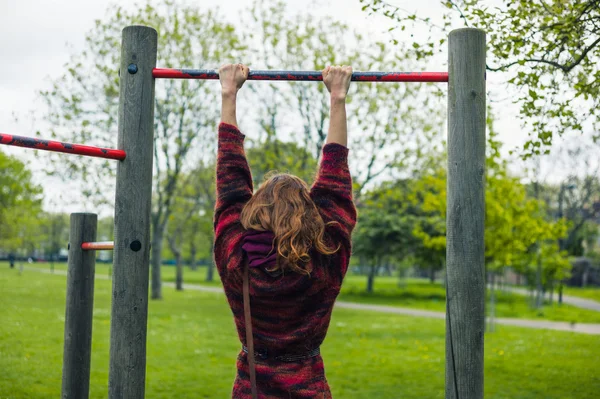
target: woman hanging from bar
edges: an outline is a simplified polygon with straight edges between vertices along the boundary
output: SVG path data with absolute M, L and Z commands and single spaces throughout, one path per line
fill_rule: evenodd
M 347 269 L 351 252 L 351 234 L 356 222 L 356 211 L 352 197 L 352 182 L 347 161 L 347 127 L 345 103 L 352 73 L 351 67 L 328 67 L 322 72 L 324 82 L 330 94 L 330 125 L 316 179 L 311 188 L 299 178 L 288 174 L 270 175 L 254 194 L 252 180 L 243 145 L 245 136 L 238 129 L 236 117 L 236 95 L 248 76 L 249 68 L 239 65 L 224 65 L 219 71 L 222 90 L 222 118 L 218 133 L 217 202 L 215 210 L 215 260 L 234 319 L 242 346 L 237 362 L 237 371 L 232 394 L 232 398 L 331 398 L 330 388 L 326 380 L 320 346 L 326 335 L 333 307 Z

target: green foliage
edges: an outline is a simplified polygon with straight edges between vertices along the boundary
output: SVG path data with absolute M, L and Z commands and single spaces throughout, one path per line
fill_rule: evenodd
M 488 123 L 486 174 L 485 247 L 486 268 L 496 272 L 509 265 L 523 273 L 531 272 L 530 266 L 537 253 L 534 246 L 541 242 L 548 246 L 566 234 L 566 224 L 562 221 L 555 222 L 548 219 L 544 203 L 529 196 L 526 187 L 519 180 L 508 173 L 506 163 L 500 156 L 501 145 L 493 128 L 493 119 L 489 118 Z M 439 253 L 438 257 L 443 259 L 446 243 L 446 227 L 445 223 L 446 203 L 446 169 L 439 169 L 433 173 L 423 174 L 410 185 L 413 189 L 410 199 L 414 206 L 421 210 L 423 217 L 417 219 L 412 233 L 429 254 Z M 542 261 L 548 276 L 565 276 L 570 267 L 565 253 L 559 252 L 557 247 L 555 253 L 551 251 L 542 251 Z
M 301 178 L 310 185 L 313 181 L 317 170 L 317 160 L 307 149 L 293 142 L 283 142 L 270 136 L 267 141 L 256 143 L 246 150 L 247 157 L 252 173 L 254 187 L 258 188 L 268 173 L 274 171 L 293 174 Z
M 353 254 L 371 266 L 368 283 L 368 289 L 373 290 L 372 283 L 378 269 L 383 266 L 396 269 L 402 269 L 415 265 L 429 269 L 431 273 L 443 267 L 445 256 L 445 236 L 442 245 L 436 244 L 430 245 L 431 241 L 435 241 L 438 235 L 444 234 L 445 228 L 445 221 L 441 215 L 424 208 L 422 200 L 424 188 L 417 179 L 406 179 L 393 182 L 385 182 L 379 186 L 365 193 L 359 204 L 359 221 L 353 235 Z M 420 200 L 415 199 L 420 196 Z
M 563 291 L 565 295 L 579 297 L 587 299 L 596 300 L 594 301 L 600 302 L 600 287 L 594 287 L 584 288 L 564 286 Z
M 188 174 L 183 175 L 178 186 L 168 223 L 167 239 L 169 243 L 169 252 L 175 257 L 179 256 L 193 263 L 199 259 L 212 259 L 213 224 L 212 219 L 215 202 L 215 165 L 211 163 L 207 164 L 201 163 Z
M 446 46 L 446 36 L 459 17 L 464 25 L 483 29 L 487 32 L 488 54 L 487 71 L 501 73 L 517 94 L 513 101 L 520 106 L 520 116 L 530 135 L 530 139 L 524 144 L 524 156 L 548 152 L 554 136 L 574 132 L 597 131 L 600 123 L 600 70 L 597 65 L 600 58 L 600 8 L 597 0 L 576 0 L 572 1 L 556 0 L 545 1 L 535 0 L 503 0 L 490 5 L 483 1 L 471 0 L 439 0 L 445 10 L 442 26 L 435 25 L 430 19 L 394 6 L 391 2 L 379 0 L 360 0 L 364 5 L 363 10 L 381 14 L 393 20 L 395 25 L 391 30 L 399 32 L 411 27 L 424 26 L 429 29 L 429 35 L 422 35 L 411 44 L 417 59 L 430 57 Z M 595 139 L 600 138 L 596 132 Z
M 66 250 L 69 241 L 70 221 L 69 215 L 64 213 L 43 213 L 39 221 L 41 230 L 43 236 L 37 241 L 42 247 L 46 255 L 50 255 L 54 260 L 59 255 L 61 250 Z M 105 239 L 99 238 L 98 241 L 104 241 Z M 106 240 L 112 240 L 112 234 L 111 238 Z M 96 237 L 100 237 L 98 233 Z
M 435 85 L 388 83 L 384 84 L 353 84 L 350 89 L 348 109 L 349 146 L 352 150 L 351 166 L 356 187 L 355 195 L 359 198 L 364 187 L 378 178 L 399 171 L 418 169 L 429 151 L 439 145 L 444 108 Z M 259 0 L 254 3 L 249 19 L 242 29 L 253 51 L 249 54 L 251 67 L 273 69 L 308 70 L 320 70 L 331 64 L 353 65 L 354 70 L 412 70 L 417 67 L 404 47 L 395 48 L 384 42 L 375 42 L 366 34 L 353 31 L 346 25 L 330 17 L 321 17 L 307 13 L 289 16 L 284 2 L 276 0 Z M 290 137 L 306 149 L 297 160 L 304 167 L 309 155 L 317 159 L 327 134 L 329 119 L 329 98 L 325 85 L 294 82 L 284 85 L 274 83 L 249 86 L 259 106 L 251 109 L 261 129 L 259 141 L 270 141 L 269 137 L 285 138 Z
M 67 73 L 55 81 L 52 89 L 41 93 L 49 106 L 45 118 L 52 125 L 52 135 L 66 141 L 81 142 L 112 147 L 116 136 L 118 108 L 118 69 L 120 54 L 121 31 L 126 25 L 141 24 L 151 26 L 158 31 L 158 64 L 165 67 L 184 66 L 192 68 L 210 68 L 237 57 L 243 48 L 231 24 L 225 23 L 216 12 L 188 6 L 181 6 L 172 1 L 159 3 L 149 0 L 143 5 L 132 9 L 115 6 L 105 19 L 96 21 L 95 27 L 86 37 L 85 48 L 81 53 L 75 54 L 67 65 Z M 169 209 L 181 173 L 192 168 L 198 160 L 213 154 L 215 148 L 214 131 L 218 120 L 219 94 L 217 85 L 209 81 L 193 81 L 161 80 L 156 83 L 154 155 L 154 192 L 157 198 L 154 204 L 154 212 L 162 224 L 168 219 Z M 117 168 L 113 162 L 87 161 L 76 158 L 54 158 L 51 172 L 69 179 L 80 178 L 85 189 L 84 193 L 97 202 L 113 200 L 102 196 L 102 192 L 111 192 L 105 185 Z
M 600 216 L 600 180 L 596 171 L 586 171 L 586 176 L 570 176 L 564 181 L 560 185 L 553 194 L 558 198 L 558 210 L 554 208 L 548 209 L 556 215 L 556 217 L 564 219 L 568 226 L 568 233 L 560 243 L 561 249 L 565 250 L 572 256 L 585 256 L 585 246 L 589 250 L 593 250 L 594 243 L 598 236 L 599 229 L 597 220 Z
M 8 251 L 23 250 L 30 254 L 34 246 L 38 228 L 38 216 L 41 212 L 41 202 L 42 188 L 33 182 L 31 171 L 27 168 L 26 164 L 20 161 L 15 157 L 6 154 L 0 151 L 0 247 Z

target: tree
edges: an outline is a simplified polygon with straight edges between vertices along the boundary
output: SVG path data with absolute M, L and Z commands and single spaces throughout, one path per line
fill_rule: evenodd
M 74 56 L 67 66 L 67 73 L 55 81 L 51 90 L 41 93 L 49 108 L 44 118 L 52 125 L 52 135 L 63 140 L 110 147 L 116 128 L 118 97 L 118 75 L 113 66 L 118 65 L 120 34 L 122 26 L 137 23 L 153 26 L 159 31 L 159 64 L 168 67 L 182 66 L 211 68 L 229 61 L 248 59 L 256 66 L 298 69 L 319 69 L 331 63 L 352 63 L 356 68 L 371 69 L 383 65 L 395 69 L 409 69 L 410 60 L 401 48 L 393 51 L 384 43 L 373 43 L 364 36 L 353 34 L 353 43 L 346 44 L 348 28 L 337 22 L 311 16 L 287 17 L 282 2 L 258 2 L 239 29 L 222 21 L 216 13 L 178 5 L 170 0 L 159 7 L 150 2 L 132 12 L 117 6 L 105 20 L 99 21 L 87 37 L 85 50 Z M 218 121 L 218 85 L 213 82 L 168 80 L 157 82 L 156 94 L 154 151 L 154 200 L 151 220 L 152 234 L 152 299 L 161 297 L 160 268 L 163 241 L 181 178 L 201 161 L 210 162 L 216 143 L 214 129 Z M 414 155 L 435 141 L 422 136 L 434 136 L 437 130 L 435 97 L 429 96 L 432 86 L 418 84 L 404 85 L 393 84 L 377 85 L 356 85 L 353 103 L 356 109 L 349 112 L 356 130 L 364 130 L 366 134 L 354 135 L 357 196 L 367 183 L 407 164 L 416 164 Z M 259 91 L 249 82 L 250 89 L 242 92 L 253 101 L 244 104 L 261 104 L 255 114 L 260 127 L 258 142 L 279 145 L 274 139 L 301 138 L 299 146 L 304 148 L 298 170 L 310 170 L 311 152 L 318 156 L 324 138 L 329 106 L 324 85 L 300 83 L 283 86 L 274 82 Z M 114 163 L 96 160 L 86 161 L 76 158 L 60 158 L 49 171 L 66 178 L 82 180 L 83 194 L 99 202 L 108 202 L 102 193 L 113 192 L 105 183 L 115 172 Z M 293 134 L 294 116 L 303 130 L 298 134 Z M 258 47 L 258 52 L 246 52 L 246 44 Z M 416 103 L 423 112 L 415 113 Z
M 52 135 L 66 141 L 82 142 L 95 145 L 110 146 L 115 137 L 118 100 L 118 72 L 121 29 L 126 25 L 139 24 L 153 26 L 158 32 L 158 64 L 167 67 L 183 66 L 199 68 L 211 68 L 229 60 L 238 59 L 243 48 L 233 26 L 225 22 L 213 11 L 205 11 L 189 6 L 181 6 L 170 0 L 157 7 L 150 0 L 143 6 L 130 10 L 117 5 L 106 19 L 97 21 L 95 27 L 86 37 L 85 49 L 73 57 L 66 67 L 67 73 L 55 81 L 51 90 L 41 93 L 49 106 L 45 118 L 52 125 Z M 152 274 L 152 299 L 161 298 L 161 257 L 164 234 L 171 216 L 177 187 L 182 175 L 215 149 L 215 127 L 218 121 L 218 86 L 209 81 L 190 81 L 162 80 L 156 86 L 154 150 L 154 199 L 151 218 L 152 236 L 151 264 Z M 99 161 L 84 161 L 76 157 L 62 158 L 54 163 L 51 172 L 69 179 L 81 179 L 84 186 L 84 194 L 97 201 L 107 201 L 102 192 L 112 192 L 105 183 L 115 174 L 115 163 Z
M 310 185 L 317 171 L 317 160 L 307 149 L 293 142 L 284 142 L 275 138 L 270 138 L 266 141 L 257 143 L 253 142 L 246 152 L 253 179 L 254 186 L 258 188 L 269 172 L 289 173 L 298 176 Z
M 561 183 L 558 189 L 558 208 L 556 212 L 558 218 L 563 218 L 570 222 L 567 236 L 559 241 L 561 250 L 566 250 L 572 256 L 583 256 L 583 243 L 586 238 L 586 224 L 600 217 L 600 207 L 596 205 L 600 194 L 600 181 L 597 176 L 597 170 L 581 177 L 573 175 L 568 177 L 565 181 Z
M 544 265 L 543 283 L 546 289 L 550 291 L 550 300 L 552 304 L 555 283 L 558 282 L 563 283 L 561 282 L 570 277 L 572 266 L 568 258 L 566 251 L 559 251 L 559 244 L 555 241 L 548 241 L 543 244 L 540 250 L 540 254 Z
M 481 28 L 486 31 L 488 38 L 488 57 L 487 70 L 491 73 L 501 73 L 517 95 L 513 101 L 520 106 L 520 116 L 524 126 L 528 128 L 530 138 L 524 145 L 525 156 L 547 152 L 554 136 L 572 132 L 597 131 L 600 120 L 600 70 L 598 66 L 600 57 L 600 3 L 596 0 L 548 0 L 503 0 L 493 4 L 472 0 L 440 0 L 440 5 L 445 8 L 442 25 L 437 24 L 429 17 L 406 11 L 388 1 L 378 0 L 360 0 L 364 5 L 363 10 L 381 14 L 391 19 L 395 25 L 390 29 L 399 32 L 417 25 L 429 28 L 429 35 L 418 35 L 412 44 L 416 58 L 428 58 L 441 51 L 453 23 L 459 17 L 465 26 Z M 595 140 L 600 137 L 596 132 Z
M 10 253 L 14 253 L 18 250 L 26 251 L 27 254 L 33 254 L 38 237 L 38 218 L 41 212 L 42 188 L 33 182 L 31 171 L 27 167 L 25 163 L 0 151 L 0 246 Z
M 195 259 L 197 251 L 197 241 L 202 230 L 206 230 L 206 225 L 203 220 L 207 214 L 207 209 L 213 210 L 215 201 L 214 187 L 215 183 L 214 164 L 212 163 L 208 167 L 201 165 L 183 177 L 177 190 L 166 236 L 171 252 L 175 257 L 176 267 L 176 290 L 183 290 L 183 257 L 186 244 L 190 246 L 189 251 L 192 259 L 191 263 L 195 266 Z M 212 253 L 212 223 L 210 229 L 211 249 Z M 212 281 L 212 274 L 207 278 Z
M 434 85 L 393 83 L 377 84 L 360 83 L 351 85 L 348 108 L 349 138 L 352 155 L 351 167 L 356 185 L 355 196 L 359 200 L 363 189 L 378 178 L 388 177 L 394 172 L 405 172 L 411 168 L 418 169 L 420 156 L 440 143 L 444 108 L 439 98 L 440 91 Z M 337 64 L 352 65 L 355 70 L 412 70 L 415 65 L 401 44 L 391 45 L 370 39 L 369 35 L 355 32 L 339 21 L 308 14 L 289 16 L 282 1 L 255 1 L 245 34 L 249 43 L 254 43 L 256 51 L 252 52 L 252 65 L 271 69 L 320 70 L 328 65 Z M 252 110 L 261 129 L 260 140 L 268 141 L 269 137 L 290 137 L 307 150 L 298 159 L 300 169 L 307 168 L 311 157 L 318 159 L 327 134 L 329 115 L 329 98 L 325 85 L 302 82 L 292 82 L 285 86 L 275 83 L 261 86 L 260 91 L 253 86 L 260 108 Z
M 46 213 L 42 215 L 41 221 L 43 234 L 45 235 L 46 247 L 46 254 L 49 255 L 52 272 L 54 269 L 54 263 L 58 258 L 62 249 L 67 248 L 67 244 L 69 240 L 70 222 L 68 214 L 62 213 Z
M 371 207 L 366 207 L 361 210 L 361 221 L 357 226 L 353 235 L 353 250 L 355 254 L 369 262 L 369 269 L 366 289 L 368 293 L 373 293 L 374 281 L 377 273 L 383 265 L 397 264 L 408 255 L 413 240 L 411 235 L 412 221 L 410 216 L 386 212 L 383 208 L 376 205 Z
M 438 169 L 429 174 L 425 173 L 416 180 L 409 199 L 413 206 L 417 208 L 419 216 L 413 228 L 412 233 L 417 240 L 416 251 L 416 257 L 429 269 L 430 283 L 435 283 L 435 273 L 444 268 L 446 256 L 446 222 L 445 218 L 446 212 L 446 173 L 444 169 Z
M 597 177 L 600 170 L 597 154 L 598 147 L 587 140 L 582 139 L 575 141 L 566 141 L 557 146 L 557 151 L 550 156 L 548 175 L 567 175 L 557 183 L 539 182 L 539 176 L 530 188 L 532 195 L 537 196 L 546 203 L 545 208 L 548 218 L 563 221 L 567 227 L 566 235 L 558 238 L 558 252 L 566 251 L 569 256 L 584 256 L 583 244 L 589 232 L 588 227 L 600 214 L 600 208 L 597 201 L 600 195 L 600 182 Z M 562 294 L 563 282 L 558 280 L 558 301 L 562 304 Z M 541 269 L 536 277 L 539 284 L 543 285 L 543 277 Z M 540 175 L 538 166 L 534 176 Z
M 353 234 L 353 253 L 362 260 L 368 262 L 367 290 L 370 294 L 373 290 L 374 281 L 378 271 L 384 266 L 392 265 L 398 267 L 405 264 L 407 259 L 413 259 L 424 251 L 420 251 L 419 240 L 413 234 L 415 226 L 420 216 L 417 208 L 408 200 L 411 193 L 411 185 L 415 183 L 409 180 L 386 181 L 375 188 L 366 192 L 359 207 L 360 220 Z
M 539 282 L 537 289 L 540 297 L 543 287 L 542 278 L 544 259 L 535 248 L 552 240 L 556 241 L 565 234 L 565 225 L 548 217 L 544 202 L 528 195 L 527 187 L 518 178 L 509 174 L 506 161 L 501 158 L 501 143 L 497 140 L 498 135 L 493 126 L 493 117 L 488 117 L 486 166 L 485 255 L 486 270 L 490 278 L 493 301 L 494 297 L 495 275 L 509 265 L 522 271 L 530 266 L 533 259 L 537 259 Z M 439 169 L 436 173 L 426 174 L 416 181 L 413 186 L 415 190 L 412 201 L 425 212 L 426 217 L 416 224 L 414 234 L 421 240 L 424 247 L 429 249 L 443 251 L 446 244 L 445 216 L 446 208 L 446 169 Z M 420 227 L 423 220 L 436 228 L 430 231 Z M 554 260 L 548 260 L 548 267 L 552 265 Z

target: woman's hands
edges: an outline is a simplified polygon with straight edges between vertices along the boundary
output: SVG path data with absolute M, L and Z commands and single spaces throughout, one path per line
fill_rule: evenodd
M 235 96 L 244 83 L 247 79 L 249 74 L 249 68 L 242 64 L 224 64 L 219 69 L 219 78 L 222 89 L 222 95 L 231 95 Z
M 350 85 L 352 74 L 352 66 L 328 66 L 323 70 L 322 74 L 325 85 L 330 93 L 332 100 L 345 100 Z
M 352 67 L 348 66 L 332 66 L 324 69 L 322 73 L 324 83 L 330 93 L 331 98 L 330 123 L 327 140 L 327 143 L 338 143 L 345 146 L 347 145 L 347 127 L 345 102 L 352 76 Z M 222 90 L 222 101 L 221 118 L 222 122 L 237 126 L 236 111 L 236 103 L 237 93 L 249 76 L 249 68 L 241 64 L 225 64 L 219 68 L 219 78 Z

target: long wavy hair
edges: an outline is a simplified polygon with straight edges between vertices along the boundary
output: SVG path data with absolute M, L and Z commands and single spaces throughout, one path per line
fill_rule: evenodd
M 241 213 L 241 223 L 246 230 L 271 231 L 275 237 L 275 247 L 277 251 L 277 266 L 272 270 L 292 271 L 309 275 L 312 270 L 309 252 L 313 249 L 321 254 L 330 255 L 336 252 L 337 248 L 331 248 L 324 240 L 325 224 L 310 196 L 309 188 L 303 180 L 293 175 L 281 173 L 270 173 L 265 176 L 265 181 L 247 203 Z

